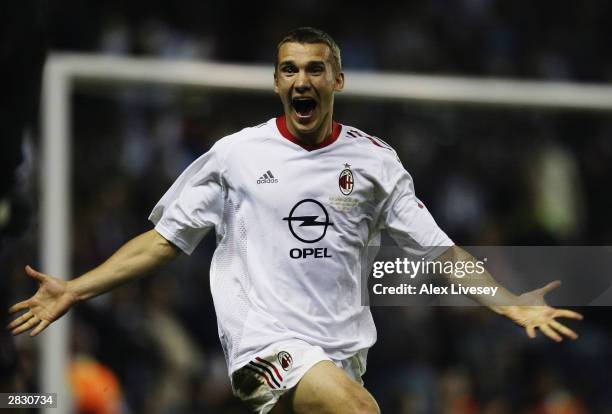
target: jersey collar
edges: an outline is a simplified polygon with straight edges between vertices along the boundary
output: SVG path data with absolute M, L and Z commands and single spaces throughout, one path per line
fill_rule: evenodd
M 281 116 L 276 118 L 276 125 L 279 131 L 283 137 L 292 142 L 298 145 L 304 149 L 310 151 L 323 148 L 333 143 L 337 140 L 340 135 L 342 127 L 339 123 L 333 121 L 331 134 L 328 137 L 318 144 L 314 145 L 307 144 L 303 142 L 291 134 L 286 125 L 286 121 L 285 114 Z

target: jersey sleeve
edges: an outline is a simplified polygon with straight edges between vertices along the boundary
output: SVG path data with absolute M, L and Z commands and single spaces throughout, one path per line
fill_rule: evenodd
M 213 227 L 220 224 L 223 216 L 224 192 L 217 144 L 206 153 L 193 162 L 178 178 L 154 207 L 148 219 L 155 224 L 155 230 L 186 253 L 191 254 L 207 232 Z
M 428 259 L 432 259 L 440 255 L 449 247 L 454 245 L 451 239 L 441 230 L 424 204 L 416 197 L 413 180 L 410 174 L 406 171 L 397 157 L 393 158 L 389 157 L 383 165 L 382 179 L 383 193 L 387 196 L 383 202 L 381 214 L 382 218 L 382 226 L 403 250 L 409 255 Z

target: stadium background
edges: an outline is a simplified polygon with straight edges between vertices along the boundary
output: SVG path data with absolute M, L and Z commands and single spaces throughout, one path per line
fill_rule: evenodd
M 341 44 L 345 69 L 607 83 L 612 77 L 612 59 L 609 48 L 612 6 L 603 1 L 564 5 L 549 1 L 533 3 L 478 0 L 387 3 L 326 2 L 310 0 L 296 3 L 217 1 L 84 3 L 73 1 L 45 5 L 46 41 L 50 50 L 246 63 L 271 63 L 277 42 L 288 29 L 307 24 L 325 29 Z M 335 119 L 375 134 L 393 145 L 415 180 L 417 193 L 428 205 L 441 227 L 460 245 L 607 245 L 612 237 L 611 204 L 608 182 L 612 168 L 612 116 L 606 113 L 363 101 L 349 101 L 338 96 Z M 375 310 L 380 342 L 371 350 L 365 382 L 387 413 L 612 413 L 612 396 L 606 378 L 612 365 L 608 308 L 582 309 L 587 319 L 576 327 L 581 340 L 556 344 L 541 338 L 529 342 L 523 332 L 504 319 L 479 309 L 381 308 Z M 136 86 L 109 89 L 86 84 L 73 94 L 73 268 L 78 275 L 106 258 L 127 239 L 150 228 L 148 212 L 180 171 L 218 138 L 243 127 L 261 122 L 281 112 L 277 97 Z M 102 365 L 80 378 L 81 392 L 99 386 L 105 398 L 84 397 L 97 411 L 116 398 L 126 413 L 241 413 L 245 410 L 230 394 L 208 286 L 208 265 L 215 243 L 211 235 L 190 259 L 184 257 L 155 275 L 75 308 L 72 347 L 80 370 L 93 360 Z M 12 303 L 30 295 L 36 287 L 23 276 L 23 264 L 38 265 L 37 234 L 38 127 L 35 121 L 24 143 L 24 162 L 18 171 L 11 224 L 2 226 L 1 274 L 3 303 Z M 3 382 L 6 390 L 37 390 L 37 341 L 19 337 L 16 357 L 3 338 Z

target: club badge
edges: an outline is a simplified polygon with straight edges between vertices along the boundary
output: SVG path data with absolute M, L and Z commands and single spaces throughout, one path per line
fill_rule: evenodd
M 341 172 L 339 176 L 339 188 L 342 194 L 346 196 L 352 193 L 354 186 L 354 177 L 349 164 L 344 164 L 344 168 Z
M 292 361 L 293 363 L 292 357 L 289 353 L 285 351 L 282 351 L 277 354 L 277 358 L 279 362 L 279 363 L 284 371 L 288 371 L 292 366 Z

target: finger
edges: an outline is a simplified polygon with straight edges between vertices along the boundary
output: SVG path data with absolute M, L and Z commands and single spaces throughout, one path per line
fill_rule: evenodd
M 539 289 L 540 292 L 543 296 L 552 290 L 553 290 L 557 288 L 562 284 L 560 280 L 556 280 L 552 282 L 551 282 L 545 286 Z
M 532 326 L 527 326 L 526 329 L 528 337 L 532 339 L 536 338 L 536 332 L 534 327 Z
M 564 309 L 558 309 L 560 310 L 556 310 L 553 317 L 562 317 L 574 319 L 578 320 L 582 320 L 583 316 L 579 313 L 570 310 Z
M 557 342 L 561 342 L 562 340 L 561 336 L 558 334 L 551 328 L 547 325 L 541 325 L 539 328 L 544 334 L 553 340 Z
M 37 335 L 41 332 L 48 326 L 50 325 L 50 322 L 42 319 L 38 325 L 30 334 L 31 337 L 33 337 Z
M 46 277 L 46 275 L 35 270 L 31 267 L 28 264 L 25 268 L 26 274 L 32 278 L 40 282 L 44 281 Z
M 17 303 L 10 308 L 9 309 L 9 314 L 12 314 L 28 308 L 29 306 L 29 302 L 28 300 Z
M 28 311 L 28 312 L 14 320 L 7 326 L 7 329 L 12 329 L 19 325 L 20 325 L 28 320 L 35 315 L 31 312 L 33 311 Z
M 570 338 L 574 340 L 578 338 L 578 335 L 572 330 L 568 328 L 562 324 L 554 320 L 550 322 L 550 326 L 556 330 L 557 331 Z
M 23 324 L 12 330 L 12 335 L 17 335 L 27 330 L 36 325 L 39 321 L 38 317 L 33 317 Z

